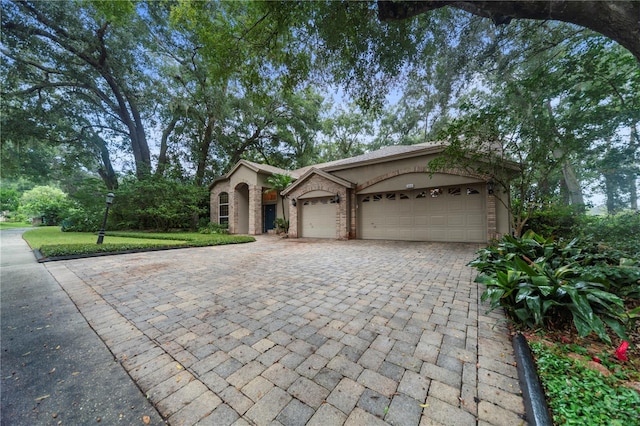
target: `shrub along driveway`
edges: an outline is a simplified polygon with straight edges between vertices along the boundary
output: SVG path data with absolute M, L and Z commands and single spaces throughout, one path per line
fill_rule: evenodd
M 67 291 L 87 320 L 170 424 L 338 424 L 450 425 L 521 424 L 523 408 L 509 337 L 499 313 L 485 314 L 486 306 L 479 305 L 479 288 L 473 281 L 475 272 L 465 264 L 472 259 L 478 245 L 369 241 L 289 240 L 261 236 L 256 243 L 134 254 L 50 263 L 45 266 Z

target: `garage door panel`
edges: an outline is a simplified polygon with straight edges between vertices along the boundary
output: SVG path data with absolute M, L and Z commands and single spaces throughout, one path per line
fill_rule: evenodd
M 447 216 L 439 215 L 432 215 L 434 216 L 430 216 L 429 221 L 430 226 L 446 226 L 447 222 Z
M 449 230 L 447 236 L 447 240 L 454 241 L 465 241 L 467 237 L 466 235 L 466 231 L 463 229 L 457 229 L 452 230 Z
M 331 197 L 324 198 L 304 200 L 301 209 L 301 233 L 302 237 L 319 238 L 336 238 L 336 204 L 331 202 Z
M 452 214 L 448 216 L 447 217 L 447 226 L 449 226 L 460 227 L 465 225 L 467 215 L 463 214 Z
M 467 241 L 474 242 L 482 242 L 486 241 L 486 232 L 483 230 L 471 230 L 467 231 Z
M 359 197 L 359 237 L 363 239 L 383 239 L 433 241 L 486 242 L 486 216 L 482 184 L 474 185 L 400 191 L 392 193 L 370 194 Z
M 448 241 L 447 239 L 447 235 L 446 230 L 442 229 L 431 229 L 428 234 L 428 237 L 430 241 Z
M 451 211 L 463 211 L 467 209 L 468 208 L 464 203 L 464 199 L 459 196 L 454 196 L 456 197 L 451 197 L 451 198 L 448 203 L 448 210 Z
M 475 215 L 467 214 L 466 217 L 467 224 L 471 226 L 478 227 L 483 226 L 484 224 L 484 216 Z

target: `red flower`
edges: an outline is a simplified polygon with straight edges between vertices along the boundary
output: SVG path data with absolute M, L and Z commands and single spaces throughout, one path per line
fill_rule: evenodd
M 622 341 L 621 345 L 616 349 L 615 354 L 616 358 L 621 361 L 627 361 L 628 359 L 626 352 L 630 344 L 626 341 Z
M 593 356 L 592 359 L 595 362 L 601 364 L 601 359 L 596 356 Z

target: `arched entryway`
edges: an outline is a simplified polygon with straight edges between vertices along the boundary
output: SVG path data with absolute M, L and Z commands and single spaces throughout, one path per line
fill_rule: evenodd
M 239 234 L 249 234 L 249 186 L 245 183 L 241 183 L 235 187 L 235 201 L 234 203 L 237 228 L 235 229 L 234 233 Z

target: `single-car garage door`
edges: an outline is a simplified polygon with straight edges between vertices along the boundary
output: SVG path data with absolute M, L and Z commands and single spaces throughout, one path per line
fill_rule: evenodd
M 334 201 L 333 197 L 324 197 L 311 199 L 299 200 L 302 204 L 301 209 L 301 236 L 313 238 L 336 238 L 336 224 L 337 206 Z
M 487 241 L 485 200 L 482 183 L 455 186 L 359 195 L 358 199 L 359 221 L 359 239 L 378 239 L 424 241 L 481 242 Z

